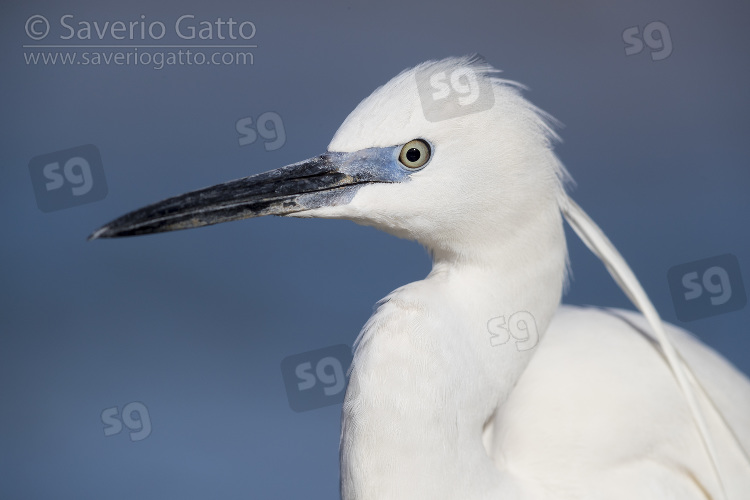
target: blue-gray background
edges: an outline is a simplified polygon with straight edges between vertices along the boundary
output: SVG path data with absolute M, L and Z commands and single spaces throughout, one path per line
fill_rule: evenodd
M 96 227 L 126 211 L 181 192 L 281 166 L 323 152 L 339 124 L 360 100 L 401 70 L 427 59 L 478 52 L 507 76 L 530 86 L 529 99 L 565 123 L 559 154 L 579 184 L 573 196 L 605 230 L 631 264 L 666 320 L 677 323 L 666 276 L 671 266 L 726 253 L 736 255 L 750 284 L 750 237 L 747 230 L 750 199 L 747 2 L 696 2 L 430 2 L 420 3 L 351 1 L 282 3 L 273 1 L 135 2 L 4 2 L 0 10 L 2 132 L 0 136 L 0 274 L 0 498 L 337 498 L 340 404 L 296 414 L 289 408 L 280 366 L 284 357 L 337 344 L 351 344 L 377 300 L 399 285 L 424 277 L 431 265 L 420 246 L 348 222 L 267 218 L 151 237 L 87 243 L 84 238 Z M 163 20 L 168 27 L 181 15 L 253 21 L 257 28 L 253 65 L 169 67 L 26 65 L 24 24 L 31 15 L 42 15 L 56 23 L 63 14 L 74 14 L 73 21 Z M 48 213 L 38 209 L 27 165 L 35 156 L 92 143 L 100 150 L 110 193 L 101 201 Z M 746 372 L 750 372 L 749 307 L 684 325 Z M 571 235 L 570 246 L 575 279 L 567 303 L 630 306 L 595 258 Z M 131 442 L 127 431 L 105 437 L 100 412 L 136 401 L 147 406 L 153 430 L 146 440 Z M 278 150 L 266 151 L 262 140 L 240 147 L 235 122 L 270 111 L 282 116 L 287 142 Z M 652 61 L 650 48 L 626 57 L 623 30 L 655 21 L 667 25 L 674 49 L 667 59 Z M 168 36 L 161 43 L 187 43 Z

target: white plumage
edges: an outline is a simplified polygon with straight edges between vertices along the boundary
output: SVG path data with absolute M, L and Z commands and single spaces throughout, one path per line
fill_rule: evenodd
M 517 85 L 498 79 L 480 61 L 464 58 L 431 62 L 404 72 L 366 98 L 345 121 L 328 147 L 333 151 L 353 151 L 425 138 L 435 144 L 430 166 L 412 176 L 412 182 L 395 185 L 380 184 L 363 187 L 350 203 L 293 215 L 349 218 L 422 243 L 433 255 L 434 268 L 425 280 L 402 287 L 385 298 L 358 338 L 343 414 L 341 450 L 343 499 L 715 499 L 724 498 L 690 411 L 649 325 L 638 314 L 558 306 L 564 281 L 567 256 L 561 214 L 568 204 L 562 185 L 567 175 L 549 145 L 556 138 L 547 118 L 520 96 Z M 750 448 L 750 381 L 719 356 L 677 327 L 667 326 L 668 334 L 709 397 L 695 384 L 717 453 L 727 499 L 750 498 L 750 467 L 745 453 L 719 420 L 723 417 L 746 451 Z M 450 73 L 463 66 L 492 81 L 496 104 L 489 110 L 433 123 L 425 119 L 418 94 L 416 71 Z M 543 338 L 535 349 L 520 351 L 512 343 L 491 347 L 487 321 L 519 311 L 530 311 Z

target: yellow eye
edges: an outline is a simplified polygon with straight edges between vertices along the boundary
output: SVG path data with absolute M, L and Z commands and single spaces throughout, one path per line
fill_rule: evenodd
M 405 144 L 402 149 L 399 156 L 399 161 L 405 166 L 411 169 L 416 169 L 421 167 L 426 164 L 430 157 L 430 146 L 424 141 L 420 139 L 415 139 Z

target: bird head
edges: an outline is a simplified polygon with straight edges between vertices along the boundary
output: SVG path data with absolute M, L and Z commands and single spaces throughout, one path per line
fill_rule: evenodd
M 91 234 L 91 239 L 145 234 L 196 227 L 263 215 L 350 219 L 420 243 L 435 253 L 457 256 L 521 229 L 539 213 L 554 213 L 559 218 L 558 203 L 562 195 L 566 172 L 550 148 L 557 138 L 551 126 L 551 118 L 522 97 L 520 85 L 497 77 L 498 72 L 477 56 L 429 61 L 404 71 L 373 92 L 352 111 L 335 134 L 326 153 L 292 165 L 170 198 L 124 215 Z

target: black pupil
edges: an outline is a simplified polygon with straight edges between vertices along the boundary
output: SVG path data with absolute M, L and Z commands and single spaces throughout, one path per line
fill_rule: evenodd
M 411 162 L 415 162 L 419 159 L 421 155 L 420 151 L 416 148 L 410 148 L 406 153 L 406 158 Z

